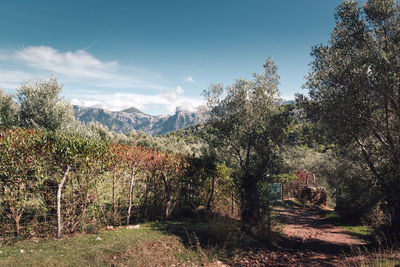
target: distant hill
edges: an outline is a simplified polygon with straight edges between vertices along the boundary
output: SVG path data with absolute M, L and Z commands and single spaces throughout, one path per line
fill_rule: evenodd
M 109 111 L 101 108 L 89 107 L 82 107 L 74 105 L 73 108 L 75 117 L 80 121 L 84 123 L 97 122 L 108 127 L 112 131 L 124 133 L 128 133 L 134 130 L 138 131 L 139 130 L 152 135 L 156 134 L 160 135 L 203 122 L 205 119 L 205 112 L 192 112 L 184 111 L 178 108 L 176 110 L 175 115 L 168 115 L 152 116 L 144 113 L 137 108 L 133 107 L 120 111 Z

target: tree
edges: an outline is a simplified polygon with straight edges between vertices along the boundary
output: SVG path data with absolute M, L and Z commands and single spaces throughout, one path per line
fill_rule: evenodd
M 59 95 L 62 90 L 62 85 L 60 85 L 55 77 L 51 76 L 48 80 L 41 80 L 37 82 L 25 83 L 18 89 L 17 95 L 20 105 L 20 122 L 21 126 L 31 128 L 43 128 L 49 130 L 56 130 L 69 122 L 73 121 L 73 112 L 70 104 L 62 100 Z
M 281 161 L 278 153 L 280 144 L 285 140 L 287 124 L 287 120 L 279 104 L 278 90 L 279 78 L 276 66 L 270 58 L 264 64 L 264 74 L 253 74 L 253 80 L 240 79 L 230 86 L 224 89 L 220 84 L 210 86 L 203 94 L 207 99 L 207 105 L 210 110 L 208 122 L 208 135 L 206 139 L 210 146 L 219 150 L 226 156 L 226 163 L 235 170 L 236 184 L 240 190 L 242 210 L 241 216 L 244 230 L 250 230 L 262 221 L 265 214 L 262 208 L 258 187 L 260 181 L 268 180 L 268 175 L 277 172 Z
M 17 236 L 22 234 L 21 219 L 24 213 L 29 200 L 40 193 L 37 189 L 43 184 L 46 178 L 43 174 L 44 165 L 44 151 L 47 149 L 42 141 L 41 135 L 32 130 L 24 130 L 19 128 L 0 132 L 0 190 L 1 202 L 6 203 L 6 211 L 9 212 L 15 223 Z
M 400 231 L 400 76 L 400 6 L 393 0 L 369 0 L 360 7 L 356 1 L 345 1 L 338 6 L 335 16 L 336 24 L 328 45 L 320 45 L 313 47 L 312 54 L 314 58 L 306 86 L 309 90 L 309 99 L 304 99 L 309 113 L 319 120 L 336 145 L 345 147 L 352 144 L 356 145 L 358 155 L 362 157 L 369 169 L 370 179 L 369 183 L 379 192 L 383 203 L 386 203 L 391 213 L 392 226 L 395 231 Z
M 1 89 L 0 90 L 0 126 L 2 126 L 8 128 L 15 125 L 17 121 L 18 108 L 16 104 L 14 102 L 11 95 L 3 93 Z

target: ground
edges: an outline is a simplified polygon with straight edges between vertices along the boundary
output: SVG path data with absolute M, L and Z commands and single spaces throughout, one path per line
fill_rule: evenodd
M 277 242 L 276 246 L 253 251 L 236 258 L 232 265 L 237 266 L 341 266 L 346 265 L 350 266 L 355 255 L 351 254 L 352 249 L 361 246 L 364 242 L 360 240 L 358 235 L 347 231 L 343 228 L 330 223 L 330 221 L 326 219 L 326 215 L 331 212 L 327 209 L 318 207 L 313 207 L 298 205 L 281 205 L 275 209 L 280 218 L 282 225 L 282 236 Z
M 365 242 L 360 239 L 365 233 L 358 228 L 338 226 L 332 219 L 333 211 L 318 207 L 303 206 L 293 202 L 283 202 L 275 207 L 275 213 L 279 222 L 278 226 L 279 230 L 273 238 L 274 242 L 262 242 L 257 238 L 242 235 L 240 231 L 240 223 L 236 220 L 228 218 L 214 218 L 173 222 L 162 222 L 148 223 L 127 229 L 123 227 L 100 231 L 93 234 L 79 234 L 61 239 L 31 240 L 22 241 L 9 245 L 0 245 L 0 266 L 177 266 L 360 266 L 363 261 L 362 255 L 358 254 L 359 248 L 363 248 Z M 388 264 L 381 265 L 381 261 L 373 266 L 395 266 L 400 263 L 397 249 L 392 254 Z

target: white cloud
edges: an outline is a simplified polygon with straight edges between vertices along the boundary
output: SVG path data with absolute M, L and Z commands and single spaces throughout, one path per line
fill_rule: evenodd
M 67 76 L 74 77 L 97 78 L 103 79 L 109 76 L 109 72 L 114 70 L 117 66 L 117 62 L 103 62 L 82 49 L 75 52 L 71 52 L 61 53 L 57 50 L 51 47 L 43 46 L 38 46 L 36 47 L 28 47 L 16 52 L 14 57 L 31 67 L 39 69 L 53 71 Z
M 33 77 L 35 76 L 28 72 L 11 70 L 1 69 L 0 70 L 0 88 L 11 89 L 15 89 L 19 87 L 23 82 L 35 78 Z
M 185 90 L 180 86 L 173 88 L 162 85 L 163 77 L 158 74 L 131 66 L 121 66 L 115 61 L 104 61 L 83 50 L 62 52 L 54 48 L 46 46 L 31 46 L 12 52 L 6 53 L 0 49 L 0 87 L 7 89 L 14 89 L 19 87 L 22 83 L 33 79 L 37 80 L 42 77 L 47 78 L 50 72 L 54 72 L 56 76 L 64 86 L 63 95 L 68 96 L 72 104 L 84 106 L 97 106 L 112 110 L 121 110 L 134 106 L 148 113 L 174 113 L 177 107 L 187 110 L 193 110 L 197 107 L 204 104 L 202 99 L 184 96 Z M 153 93 L 141 94 L 146 89 L 153 89 Z M 189 82 L 194 82 L 191 76 L 184 79 Z
M 189 76 L 185 78 L 184 81 L 193 83 L 194 81 L 192 77 L 190 76 Z
M 0 60 L 5 60 L 9 58 L 9 55 L 5 52 L 2 50 L 0 50 Z
M 165 86 L 154 83 L 152 77 L 147 77 L 149 81 L 142 80 L 134 73 L 125 74 L 121 72 L 122 67 L 115 61 L 102 61 L 86 51 L 82 50 L 78 50 L 74 52 L 61 52 L 51 47 L 45 46 L 30 46 L 18 51 L 13 54 L 13 58 L 19 63 L 29 67 L 34 70 L 40 70 L 48 72 L 54 72 L 56 76 L 62 78 L 63 82 L 78 82 L 98 87 L 109 88 L 147 88 L 159 90 L 168 90 Z M 157 74 L 149 76 L 157 77 Z

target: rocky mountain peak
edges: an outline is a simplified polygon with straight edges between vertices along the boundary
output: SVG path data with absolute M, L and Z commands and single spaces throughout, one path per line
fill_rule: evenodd
M 152 116 L 144 113 L 135 107 L 133 107 L 120 111 L 110 111 L 100 108 L 74 106 L 74 113 L 76 118 L 83 123 L 98 122 L 106 126 L 112 131 L 124 133 L 128 133 L 134 130 L 138 131 L 139 130 L 151 135 L 156 134 L 160 135 L 183 128 L 201 123 L 205 120 L 205 112 L 192 112 L 184 111 L 184 109 L 178 107 L 174 115 L 158 116 Z

